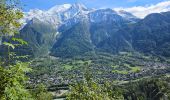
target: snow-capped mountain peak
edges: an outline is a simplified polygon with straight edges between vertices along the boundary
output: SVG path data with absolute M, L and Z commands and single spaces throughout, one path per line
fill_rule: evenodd
M 56 27 L 63 23 L 63 21 L 65 21 L 69 19 L 75 17 L 73 16 L 87 14 L 88 12 L 87 6 L 86 8 L 83 4 L 75 3 L 77 4 L 69 4 L 57 5 L 51 8 L 50 9 L 45 11 L 37 9 L 30 10 L 30 11 L 25 13 L 25 15 L 24 19 L 21 20 L 24 25 L 30 21 L 31 19 L 36 18 L 43 22 L 48 23 L 55 25 L 56 25 Z
M 69 4 L 64 4 L 62 5 L 57 5 L 48 10 L 47 12 L 52 14 L 66 11 L 67 10 L 73 5 Z
M 91 22 L 95 22 L 96 23 L 97 22 L 106 21 L 110 19 L 115 20 L 120 20 L 121 16 L 118 15 L 117 12 L 116 12 L 113 10 L 109 8 L 105 9 L 101 9 L 94 11 L 90 13 L 89 14 L 90 20 Z
M 120 10 L 122 11 L 115 11 L 111 9 L 90 9 L 85 6 L 84 5 L 79 3 L 74 3 L 76 4 L 69 4 L 57 5 L 53 7 L 48 10 L 45 11 L 37 9 L 30 10 L 30 11 L 25 13 L 25 15 L 24 19 L 20 20 L 25 24 L 23 26 L 27 23 L 32 19 L 35 18 L 42 22 L 51 24 L 57 27 L 66 22 L 68 22 L 69 19 L 74 19 L 74 22 L 76 22 L 82 19 L 86 19 L 91 18 L 89 19 L 93 22 L 104 20 L 107 20 L 109 18 L 113 18 L 113 20 L 116 20 L 121 16 L 126 19 L 132 21 L 137 19 L 137 17 L 136 17 L 130 13 Z
M 76 3 L 72 5 L 72 9 L 87 10 L 89 9 L 84 5 L 80 3 Z

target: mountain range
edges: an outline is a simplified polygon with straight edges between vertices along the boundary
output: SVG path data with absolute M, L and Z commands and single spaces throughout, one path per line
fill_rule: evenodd
M 28 46 L 32 49 L 27 49 L 26 51 L 35 56 L 46 54 L 49 54 L 56 57 L 72 57 L 79 56 L 87 54 L 94 54 L 97 52 L 101 52 L 113 54 L 117 54 L 121 52 L 140 52 L 145 54 L 149 54 L 167 57 L 170 57 L 170 12 L 154 13 L 147 16 L 143 19 L 138 18 L 132 14 L 123 10 L 119 11 L 115 11 L 112 9 L 94 9 L 88 8 L 81 4 L 75 3 L 77 4 L 70 4 L 58 5 L 46 11 L 38 10 L 38 9 L 27 12 L 22 20 L 23 24 L 19 37 L 23 39 L 28 42 Z

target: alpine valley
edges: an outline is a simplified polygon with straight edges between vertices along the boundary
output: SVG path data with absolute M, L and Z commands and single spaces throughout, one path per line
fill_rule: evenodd
M 14 50 L 20 54 L 29 55 L 31 63 L 31 65 L 34 70 L 35 71 L 28 75 L 32 78 L 30 81 L 32 84 L 43 83 L 50 87 L 51 86 L 65 84 L 70 84 L 78 80 L 82 79 L 84 70 L 90 70 L 95 80 L 99 80 L 101 83 L 106 80 L 109 81 L 114 82 L 117 84 L 124 84 L 129 81 L 134 81 L 139 80 L 143 78 L 153 77 L 163 75 L 169 75 L 170 71 L 170 12 L 154 13 L 148 15 L 144 18 L 139 18 L 128 12 L 122 10 L 118 11 L 109 8 L 107 9 L 96 9 L 88 8 L 81 4 L 77 3 L 75 4 L 71 4 L 57 5 L 46 11 L 35 9 L 25 13 L 24 17 L 21 21 L 23 24 L 19 34 L 16 36 L 28 42 L 28 45 L 21 48 L 17 48 Z M 2 37 L 1 41 L 6 41 L 6 39 Z

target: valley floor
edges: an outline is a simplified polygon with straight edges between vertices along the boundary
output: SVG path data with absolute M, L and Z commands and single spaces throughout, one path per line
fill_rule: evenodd
M 168 60 L 166 59 L 156 57 L 152 56 L 147 56 L 137 53 L 134 54 L 130 53 L 123 53 L 125 54 L 113 55 L 105 54 L 101 54 L 95 57 L 89 57 L 87 56 L 82 58 L 78 57 L 73 59 L 64 59 L 52 57 L 51 56 L 38 58 L 34 59 L 32 64 L 34 71 L 34 72 L 30 74 L 31 78 L 30 83 L 34 84 L 43 83 L 47 85 L 47 86 L 65 84 L 71 84 L 78 80 L 81 80 L 83 77 L 83 73 L 88 70 L 90 74 L 91 72 L 92 74 L 94 79 L 95 79 L 102 83 L 104 81 L 127 81 L 139 79 L 150 76 L 156 76 L 160 75 L 169 74 L 170 72 L 170 64 Z

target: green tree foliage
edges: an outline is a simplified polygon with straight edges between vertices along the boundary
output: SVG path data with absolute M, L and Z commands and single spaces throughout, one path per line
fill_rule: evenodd
M 87 71 L 84 76 L 86 77 L 81 81 L 77 82 L 77 83 L 70 87 L 71 88 L 70 91 L 67 96 L 67 100 L 123 100 L 122 90 L 121 92 L 120 88 L 111 86 L 110 83 L 106 83 L 103 85 L 99 84 L 92 79 L 91 74 Z
M 29 64 L 30 63 L 26 63 L 19 61 L 25 58 L 28 56 L 18 56 L 14 51 L 16 50 L 13 50 L 19 46 L 27 45 L 27 42 L 23 41 L 22 39 L 16 38 L 15 37 L 18 32 L 19 34 L 19 30 L 21 23 L 19 23 L 19 21 L 23 16 L 23 14 L 20 9 L 18 5 L 19 5 L 19 1 L 17 0 L 1 0 L 0 3 L 0 37 L 7 37 L 7 41 L 2 43 L 4 47 L 7 47 L 8 53 L 7 51 L 7 56 L 3 56 L 0 62 L 0 100 L 45 100 L 52 100 L 52 95 L 48 93 L 47 92 L 47 91 L 42 85 L 38 86 L 36 90 L 35 95 L 32 96 L 26 87 L 26 84 L 28 80 L 28 78 L 26 75 L 31 69 L 28 68 Z
M 35 99 L 36 100 L 52 100 L 53 99 L 52 94 L 48 92 L 46 88 L 43 84 L 40 84 L 36 86 L 36 87 L 32 92 L 32 94 Z
M 169 87 L 170 78 L 165 77 L 161 77 L 142 79 L 137 81 L 133 81 L 125 84 L 116 85 L 111 83 L 112 82 L 104 82 L 103 84 L 99 84 L 99 82 L 94 81 L 91 74 L 86 69 L 83 80 L 79 81 L 81 80 L 78 81 L 70 87 L 69 93 L 67 95 L 67 100 L 169 100 L 170 96 L 170 85 Z
M 30 71 L 31 69 L 28 68 L 28 63 L 24 63 L 18 62 L 17 64 L 12 66 L 12 65 L 7 68 L 0 67 L 0 81 L 1 79 L 0 84 L 0 99 L 3 100 L 31 100 L 31 96 L 27 90 L 25 89 L 24 85 L 25 85 L 28 78 L 25 75 L 25 73 Z
M 147 79 L 140 81 L 127 84 L 128 85 L 124 87 L 126 87 L 124 93 L 125 91 L 124 95 L 125 99 L 128 100 L 167 100 L 165 99 L 170 97 L 169 92 L 170 94 L 170 86 L 169 88 L 168 82 L 165 81 L 160 79 L 154 79 L 150 78 L 152 79 Z
M 15 35 L 19 33 L 19 29 L 21 25 L 22 24 L 18 21 L 23 17 L 23 14 L 20 8 L 19 3 L 20 5 L 19 0 L 1 0 L 0 3 L 0 38 L 6 38 L 6 40 L 3 44 L 3 46 L 1 46 L 3 51 L 0 52 L 4 52 L 3 56 L 1 60 L 2 61 L 8 63 L 10 63 L 10 56 L 16 57 L 15 53 L 11 52 L 10 53 L 10 49 L 14 49 L 19 45 L 25 44 L 25 42 L 21 41 L 23 39 L 18 39 L 14 38 Z M 16 41 L 20 44 L 11 44 L 15 41 Z M 8 50 L 8 52 L 7 53 L 4 51 Z M 8 49 L 5 49 L 6 48 Z
M 31 100 L 31 96 L 29 92 L 25 89 L 25 85 L 28 78 L 26 77 L 25 73 L 29 72 L 31 70 L 28 68 L 29 64 L 27 63 L 20 62 L 16 60 L 14 63 L 11 63 L 11 57 L 16 58 L 18 57 L 15 54 L 15 53 L 10 52 L 10 49 L 15 49 L 16 46 L 26 44 L 26 42 L 21 40 L 21 39 L 12 38 L 13 41 L 16 41 L 20 43 L 18 44 L 13 44 L 10 42 L 5 42 L 2 44 L 8 48 L 8 56 L 1 58 L 5 59 L 5 60 L 1 60 L 0 65 L 0 100 Z M 12 0 L 1 0 L 0 3 L 0 37 L 2 37 L 6 36 L 11 37 L 15 36 L 15 34 L 17 34 L 19 30 L 19 28 L 21 24 L 19 23 L 19 19 L 21 19 L 23 15 L 21 11 L 18 7 L 18 1 Z M 7 62 L 6 60 L 7 58 L 8 60 Z
M 17 21 L 23 17 L 23 13 L 21 11 L 18 7 L 18 2 L 20 1 L 16 0 L 1 0 L 0 3 L 0 16 L 1 14 L 0 19 L 0 36 L 9 35 L 14 35 L 18 33 L 18 28 L 20 28 L 21 23 L 20 23 Z

